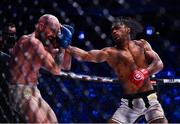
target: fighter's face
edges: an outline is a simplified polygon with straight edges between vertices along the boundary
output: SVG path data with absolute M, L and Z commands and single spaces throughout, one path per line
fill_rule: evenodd
M 124 39 L 129 36 L 130 30 L 131 29 L 124 25 L 117 25 L 113 27 L 112 30 L 111 34 L 113 38 L 115 41 L 119 41 L 120 39 Z
M 4 48 L 7 48 L 8 49 L 13 47 L 17 39 L 16 32 L 16 27 L 14 26 L 9 26 L 8 29 L 8 31 L 3 33 L 2 37 L 3 39 L 4 44 Z
M 59 28 L 58 27 L 48 26 L 45 28 L 46 39 L 51 40 L 49 41 L 54 41 L 56 37 L 58 32 L 59 32 Z
M 52 27 L 54 26 L 46 26 L 43 31 L 40 32 L 40 38 L 43 42 L 44 43 L 47 45 L 53 44 L 51 45 L 55 44 L 56 40 L 57 33 L 59 32 L 59 27 L 57 26 Z
M 16 33 L 16 27 L 15 26 L 12 26 L 8 27 L 9 34 L 10 33 Z

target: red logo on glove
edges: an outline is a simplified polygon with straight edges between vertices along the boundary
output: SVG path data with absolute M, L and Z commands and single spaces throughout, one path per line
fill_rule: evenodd
M 140 69 L 142 70 L 136 70 L 131 73 L 129 79 L 130 77 L 130 81 L 138 87 L 141 87 L 142 86 L 144 81 L 149 75 L 149 74 L 148 70 L 144 69 Z
M 139 73 L 135 73 L 134 75 L 134 79 L 137 80 L 142 80 L 143 79 L 143 75 Z

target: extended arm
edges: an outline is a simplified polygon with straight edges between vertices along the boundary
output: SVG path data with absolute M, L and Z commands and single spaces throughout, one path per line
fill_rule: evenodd
M 81 61 L 85 61 L 98 63 L 106 61 L 108 59 L 109 55 L 107 51 L 107 48 L 105 48 L 101 50 L 96 50 L 86 51 L 76 47 L 70 46 L 68 47 L 68 51 L 72 56 Z

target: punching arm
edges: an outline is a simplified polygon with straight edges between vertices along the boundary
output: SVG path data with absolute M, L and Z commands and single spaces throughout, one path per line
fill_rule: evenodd
M 105 48 L 101 50 L 94 50 L 86 51 L 76 47 L 70 46 L 69 45 L 68 50 L 69 52 L 72 56 L 81 61 L 85 61 L 98 63 L 106 61 L 108 59 L 109 55 L 107 51 L 107 48 Z

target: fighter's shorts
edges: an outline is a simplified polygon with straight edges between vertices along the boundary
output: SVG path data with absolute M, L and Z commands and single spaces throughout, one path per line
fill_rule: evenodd
M 138 118 L 144 115 L 147 122 L 151 122 L 151 121 L 162 118 L 165 118 L 164 112 L 159 102 L 158 103 L 156 92 L 153 90 L 145 92 L 143 92 L 141 93 L 128 95 L 124 95 L 122 99 L 121 100 L 121 104 L 112 117 L 112 120 L 117 122 L 120 123 L 132 123 L 136 122 Z
M 34 113 L 34 115 L 38 113 L 40 112 L 38 112 L 40 109 L 41 115 L 38 114 L 37 117 L 40 117 L 48 118 L 49 121 L 55 123 L 53 122 L 57 122 L 57 119 L 55 114 L 51 108 L 42 97 L 39 90 L 38 90 L 37 86 L 29 83 L 30 84 L 17 84 L 9 85 L 10 93 L 10 97 L 11 105 L 16 112 L 20 115 L 21 115 L 24 120 L 27 121 L 29 120 L 29 116 L 28 118 L 27 113 Z
M 37 87 L 36 85 L 30 84 L 27 85 L 26 83 L 26 85 L 22 84 L 12 84 L 14 85 L 9 85 L 10 92 L 9 94 L 11 105 L 13 108 L 14 109 L 18 112 L 22 113 L 22 105 L 26 102 L 32 97 L 38 99 L 42 99 L 40 92 Z

